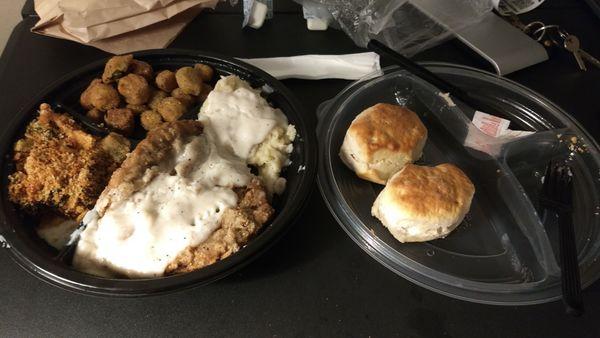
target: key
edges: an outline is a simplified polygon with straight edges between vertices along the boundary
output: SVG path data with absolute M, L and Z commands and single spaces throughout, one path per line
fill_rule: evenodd
M 593 65 L 598 68 L 600 68 L 600 60 L 597 59 L 588 53 L 581 49 L 579 49 L 579 53 L 583 59 L 584 59 Z
M 564 39 L 564 43 L 563 45 L 565 49 L 569 51 L 573 54 L 580 69 L 586 71 L 587 69 L 579 48 L 580 46 L 579 40 L 576 36 L 567 34 L 562 38 Z

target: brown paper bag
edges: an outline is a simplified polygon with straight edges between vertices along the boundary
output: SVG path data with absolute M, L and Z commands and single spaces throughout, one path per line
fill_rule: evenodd
M 119 54 L 146 49 L 163 48 L 167 46 L 190 21 L 204 8 L 214 8 L 219 0 L 110 0 L 111 3 L 131 4 L 143 2 L 147 4 L 153 2 L 166 6 L 142 14 L 116 20 L 89 27 L 91 31 L 83 28 L 76 30 L 64 26 L 64 13 L 60 5 L 65 0 L 35 0 L 36 11 L 40 17 L 40 21 L 32 28 L 33 32 L 45 35 L 74 41 L 101 49 L 112 53 Z M 91 5 L 93 10 L 99 0 L 83 0 Z M 96 33 L 94 41 L 88 38 Z M 184 5 L 172 7 L 177 3 L 181 3 Z M 136 17 L 143 16 L 138 23 Z
M 32 29 L 32 31 L 36 29 L 43 29 L 45 26 L 53 24 L 58 20 L 62 18 L 62 11 L 58 5 L 60 0 L 34 0 L 34 5 L 36 12 L 40 18 L 40 19 Z
M 165 7 L 177 0 L 139 0 L 135 1 L 111 0 L 98 1 L 96 0 L 60 0 L 60 10 L 68 16 L 74 27 L 85 27 L 116 20 L 140 14 L 149 11 Z
M 115 36 L 145 27 L 161 21 L 167 20 L 172 17 L 195 6 L 199 6 L 214 1 L 208 0 L 181 0 L 173 2 L 165 7 L 159 8 L 128 17 L 122 17 L 118 19 L 114 19 L 107 17 L 104 22 L 94 25 L 85 24 L 82 26 L 73 25 L 71 19 L 73 16 L 73 12 L 63 12 L 63 18 L 62 27 L 70 34 L 85 42 L 97 41 L 106 38 Z

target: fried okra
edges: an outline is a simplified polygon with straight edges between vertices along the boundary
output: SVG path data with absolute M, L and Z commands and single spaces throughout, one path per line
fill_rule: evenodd
M 184 93 L 181 89 L 182 88 L 177 88 L 171 92 L 171 96 L 177 99 L 182 103 L 183 103 L 186 108 L 187 109 L 191 108 L 195 103 L 196 102 L 196 98 L 188 94 Z
M 210 65 L 198 64 L 173 70 L 163 70 L 155 72 L 152 66 L 147 62 L 134 59 L 132 54 L 113 56 L 106 63 L 101 79 L 95 79 L 83 93 L 80 98 L 81 105 L 87 110 L 86 114 L 89 119 L 97 123 L 104 123 L 114 131 L 127 135 L 133 133 L 137 123 L 147 130 L 154 128 L 165 121 L 174 121 L 180 119 L 186 112 L 204 101 L 213 88 L 207 84 L 215 75 L 215 71 Z
M 149 131 L 159 126 L 164 122 L 160 114 L 157 112 L 153 110 L 147 110 L 140 115 L 140 119 L 142 127 L 146 130 Z
M 87 117 L 94 122 L 98 123 L 102 123 L 104 118 L 105 113 L 102 111 L 95 108 L 92 108 L 94 109 L 89 110 L 86 114 Z
M 97 84 L 103 82 L 99 79 L 95 79 L 90 82 L 90 83 L 86 89 L 84 90 L 80 96 L 80 103 L 85 109 L 89 110 L 94 108 L 94 107 L 91 101 L 91 88 Z
M 165 92 L 161 90 L 157 90 L 152 93 L 152 94 L 150 99 L 148 103 L 148 106 L 153 110 L 157 111 L 158 107 L 158 103 L 164 98 L 168 97 L 168 93 Z
M 127 72 L 132 62 L 133 58 L 134 57 L 130 54 L 126 55 L 115 56 L 109 59 L 106 64 L 104 70 L 102 77 L 102 81 L 106 84 L 113 82 L 118 79 L 124 76 Z
M 131 73 L 139 75 L 145 78 L 149 82 L 153 80 L 153 69 L 151 65 L 146 62 L 134 59 L 131 62 L 130 69 Z
M 159 72 L 156 77 L 155 82 L 158 88 L 166 92 L 170 92 L 177 88 L 178 84 L 176 78 L 175 73 L 169 70 L 164 70 L 160 72 Z
M 185 105 L 177 99 L 173 97 L 167 97 L 159 101 L 157 108 L 158 113 L 161 115 L 164 120 L 169 122 L 174 121 L 180 118 L 186 111 Z
M 86 90 L 80 95 L 80 103 L 85 109 L 90 110 L 94 108 L 103 111 L 118 107 L 120 103 L 119 93 L 112 86 L 102 83 L 99 79 L 95 79 L 90 84 Z
M 214 72 L 213 68 L 207 65 L 203 64 L 194 64 L 194 69 L 198 70 L 200 73 L 201 78 L 204 82 L 208 82 L 213 79 Z
M 137 105 L 141 105 L 147 103 L 152 93 L 151 88 L 145 78 L 139 75 L 135 74 L 128 74 L 120 79 L 118 82 L 118 91 L 125 99 L 128 104 Z
M 128 104 L 127 103 L 126 108 L 131 109 L 134 113 L 134 114 L 138 115 L 147 110 L 149 110 L 149 107 L 146 105 L 138 105 Z
M 189 67 L 183 67 L 176 71 L 175 77 L 176 76 L 177 85 L 181 88 L 184 93 L 196 96 L 199 95 L 202 89 L 202 83 L 201 72 L 195 68 Z
M 132 110 L 127 108 L 118 108 L 116 109 L 112 109 L 106 112 L 104 119 L 107 125 L 111 128 L 120 133 L 124 135 L 130 135 L 133 133 L 135 126 L 135 121 L 134 114 Z
M 205 83 L 204 82 L 200 95 L 198 95 L 198 101 L 200 102 L 204 102 L 209 94 L 213 89 L 213 87 Z

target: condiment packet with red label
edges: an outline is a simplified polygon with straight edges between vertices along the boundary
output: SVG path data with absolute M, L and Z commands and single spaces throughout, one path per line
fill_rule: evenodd
M 473 117 L 471 126 L 469 126 L 469 130 L 464 142 L 465 146 L 493 155 L 498 155 L 502 144 L 508 141 L 517 138 L 533 134 L 535 132 L 529 131 L 521 131 L 509 129 L 510 121 L 497 116 L 488 114 L 478 111 L 476 111 Z M 492 136 L 493 139 L 485 136 Z
M 509 127 L 510 121 L 496 116 L 476 111 L 473 117 L 472 122 L 476 127 L 484 133 L 490 136 L 497 137 L 501 136 Z

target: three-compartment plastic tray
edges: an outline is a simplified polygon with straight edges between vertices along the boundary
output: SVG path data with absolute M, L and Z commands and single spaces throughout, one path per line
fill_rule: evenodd
M 328 206 L 342 227 L 358 245 L 378 261 L 394 272 L 422 286 L 453 297 L 477 302 L 508 305 L 540 303 L 556 299 L 561 295 L 556 216 L 545 212 L 538 206 L 538 193 L 542 185 L 545 168 L 550 159 L 563 159 L 572 165 L 574 173 L 574 221 L 582 283 L 585 287 L 600 278 L 600 158 L 597 144 L 575 120 L 554 104 L 540 95 L 516 83 L 483 71 L 455 65 L 432 63 L 426 67 L 448 81 L 476 95 L 496 109 L 492 114 L 511 120 L 511 129 L 535 131 L 532 135 L 516 138 L 493 138 L 482 133 L 471 122 L 474 111 L 458 102 L 454 106 L 441 96 L 439 90 L 420 79 L 396 67 L 391 67 L 350 85 L 333 99 L 322 104 L 319 110 L 319 185 Z M 475 184 L 476 191 L 469 214 L 458 228 L 445 238 L 423 243 L 399 243 L 370 212 L 373 201 L 383 186 L 361 180 L 340 161 L 338 154 L 346 131 L 356 114 L 379 102 L 393 103 L 406 106 L 417 113 L 428 129 L 428 137 L 423 156 L 417 164 L 428 165 L 450 162 L 463 169 Z

